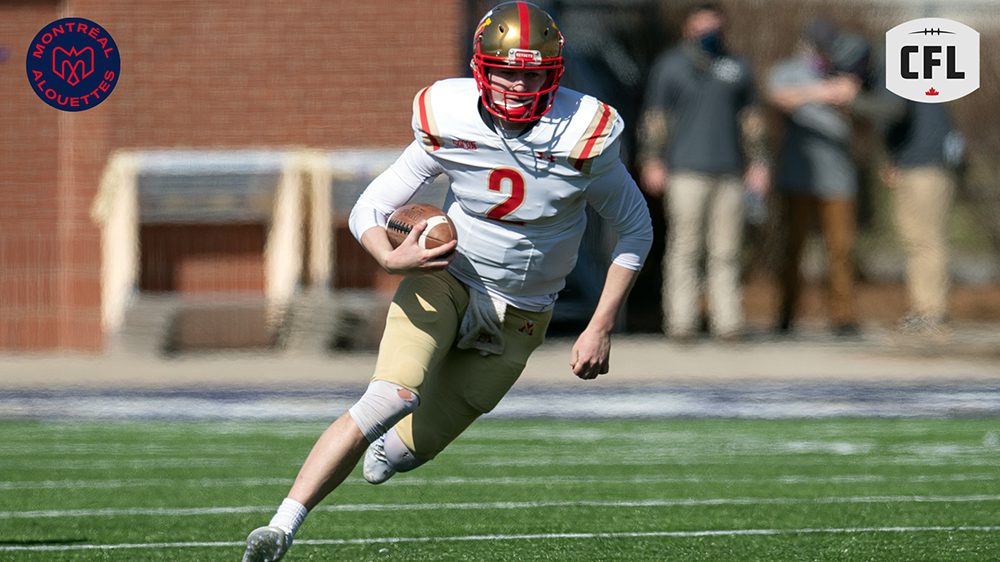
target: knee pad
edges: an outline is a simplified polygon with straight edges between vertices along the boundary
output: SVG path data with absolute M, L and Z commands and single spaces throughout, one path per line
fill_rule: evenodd
M 398 472 L 406 472 L 418 467 L 426 461 L 417 458 L 415 454 L 402 442 L 394 428 L 389 430 L 385 437 L 384 448 L 387 462 L 392 468 Z
M 373 442 L 405 416 L 415 410 L 419 404 L 419 397 L 407 388 L 387 381 L 375 380 L 370 383 L 368 388 L 361 398 L 348 410 L 351 416 L 369 443 Z

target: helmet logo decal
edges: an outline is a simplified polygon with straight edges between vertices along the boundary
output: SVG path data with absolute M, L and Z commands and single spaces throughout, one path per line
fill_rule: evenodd
M 520 64 L 529 63 L 540 64 L 542 61 L 542 55 L 540 51 L 536 50 L 512 48 L 508 50 L 507 62 Z
M 474 35 L 478 36 L 483 30 L 491 24 L 491 18 L 487 17 L 481 22 Z

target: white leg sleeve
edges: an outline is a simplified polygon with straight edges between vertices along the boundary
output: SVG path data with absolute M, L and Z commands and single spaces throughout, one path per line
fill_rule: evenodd
M 391 468 L 399 472 L 407 472 L 421 465 L 425 462 L 418 459 L 412 451 L 402 442 L 394 428 L 389 430 L 385 437 L 384 448 L 386 459 Z
M 348 410 L 350 414 L 370 444 L 376 440 L 401 419 L 416 409 L 419 404 L 419 398 L 416 394 L 402 386 L 382 380 L 376 380 L 371 382 L 367 390 L 358 402 Z

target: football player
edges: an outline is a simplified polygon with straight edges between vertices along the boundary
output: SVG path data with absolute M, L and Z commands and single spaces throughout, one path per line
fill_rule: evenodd
M 367 187 L 350 214 L 351 232 L 386 271 L 405 276 L 392 300 L 372 380 L 364 395 L 320 436 L 270 524 L 249 533 L 244 561 L 276 561 L 284 555 L 305 515 L 346 478 L 364 455 L 363 477 L 375 485 L 434 458 L 479 416 L 492 410 L 518 378 L 532 352 L 542 343 L 557 295 L 575 264 L 586 223 L 585 207 L 590 204 L 618 236 L 600 298 L 590 321 L 573 346 L 568 366 L 577 377 L 590 380 L 609 371 L 610 336 L 616 317 L 647 254 L 652 240 L 651 219 L 642 195 L 618 156 L 623 122 L 613 107 L 558 85 L 563 72 L 563 36 L 547 12 L 528 2 L 507 2 L 487 12 L 474 32 L 473 78 L 444 79 L 416 93 L 412 121 L 415 138 L 398 160 Z M 393 249 L 385 230 L 387 217 L 439 174 L 447 174 L 451 185 L 443 206 L 458 231 L 458 240 L 426 251 L 417 242 L 426 223 L 417 224 L 403 243 Z

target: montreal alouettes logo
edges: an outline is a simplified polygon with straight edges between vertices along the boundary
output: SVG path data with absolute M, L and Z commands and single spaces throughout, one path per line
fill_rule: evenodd
M 973 92 L 980 87 L 980 37 L 978 32 L 966 25 L 949 19 L 939 18 L 922 18 L 903 23 L 886 32 L 886 85 L 889 90 L 906 99 L 927 103 L 940 103 L 955 100 Z
M 108 98 L 114 89 L 120 76 L 121 58 L 116 44 L 108 31 L 95 22 L 82 18 L 64 18 L 50 23 L 41 29 L 29 46 L 26 59 L 27 78 L 37 96 L 53 108 L 65 111 L 82 111 L 96 106 Z

